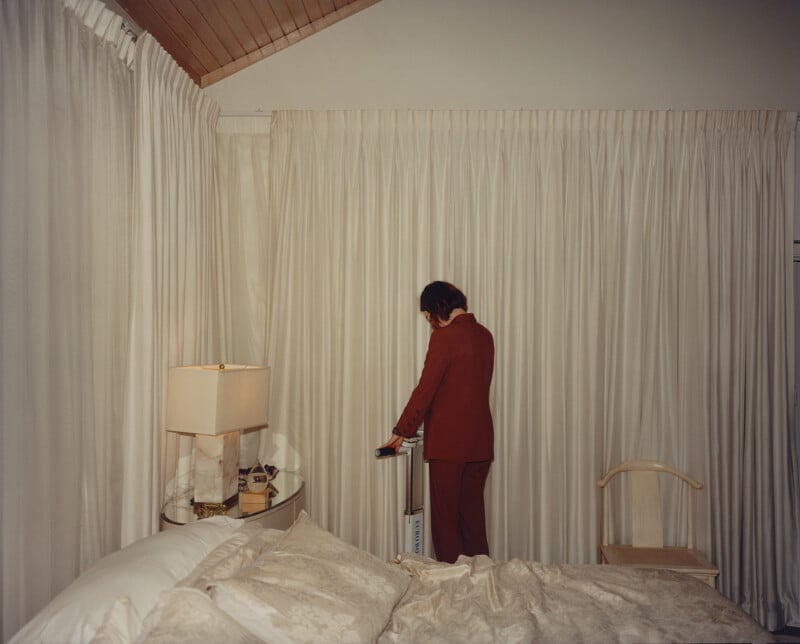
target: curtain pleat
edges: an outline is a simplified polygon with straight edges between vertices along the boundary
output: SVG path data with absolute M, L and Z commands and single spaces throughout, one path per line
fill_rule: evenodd
M 305 473 L 313 516 L 337 534 L 386 558 L 401 547 L 403 467 L 371 458 L 372 448 L 384 440 L 422 370 L 429 329 L 418 311 L 418 292 L 432 279 L 446 279 L 464 288 L 476 317 L 494 332 L 497 349 L 492 399 L 496 428 L 496 456 L 487 487 L 490 546 L 496 558 L 522 557 L 547 562 L 596 562 L 599 537 L 597 481 L 605 471 L 631 457 L 663 460 L 706 482 L 696 505 L 696 541 L 721 568 L 719 588 L 771 628 L 798 617 L 798 487 L 792 460 L 793 310 L 791 295 L 791 191 L 786 188 L 794 147 L 795 115 L 772 112 L 439 111 L 275 112 L 271 132 L 269 211 L 276 219 L 274 277 L 269 317 L 268 356 L 273 369 L 271 452 L 261 456 Z M 669 539 L 680 540 L 687 526 L 671 518 L 665 525 Z M 682 509 L 686 500 L 669 486 L 663 491 L 670 504 Z M 624 510 L 613 517 L 618 536 L 625 537 Z

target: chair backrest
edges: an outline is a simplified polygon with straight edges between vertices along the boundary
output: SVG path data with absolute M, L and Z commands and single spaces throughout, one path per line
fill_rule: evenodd
M 632 460 L 625 462 L 609 471 L 597 484 L 603 491 L 603 545 L 609 545 L 609 482 L 619 474 L 628 473 L 630 477 L 632 534 L 633 547 L 650 547 L 659 548 L 663 547 L 663 526 L 661 510 L 661 499 L 658 475 L 664 473 L 675 476 L 688 485 L 686 525 L 687 529 L 686 539 L 688 548 L 693 548 L 693 525 L 692 492 L 703 487 L 702 483 L 691 478 L 687 475 L 661 462 L 649 460 Z

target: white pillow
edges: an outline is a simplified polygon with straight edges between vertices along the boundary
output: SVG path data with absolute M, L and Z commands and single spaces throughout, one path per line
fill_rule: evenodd
M 358 642 L 375 641 L 386 625 L 393 609 L 406 590 L 411 578 L 397 566 L 386 563 L 374 556 L 340 540 L 315 524 L 305 512 L 301 512 L 295 523 L 274 546 L 263 554 L 252 564 L 223 581 L 211 582 L 210 593 L 216 604 L 255 636 L 270 642 Z
M 187 576 L 209 552 L 233 533 L 244 521 L 225 517 L 213 517 L 174 528 L 140 540 L 99 560 L 60 593 L 14 636 L 8 644 L 90 642 L 119 597 L 128 597 L 133 608 L 140 618 L 146 616 L 156 603 L 160 592 L 173 587 L 179 580 Z

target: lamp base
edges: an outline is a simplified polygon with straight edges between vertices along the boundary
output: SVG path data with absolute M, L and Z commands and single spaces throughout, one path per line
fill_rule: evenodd
M 206 503 L 225 503 L 238 492 L 239 431 L 213 436 L 196 435 L 195 442 L 194 495 L 196 499 Z
M 227 515 L 230 510 L 238 504 L 238 493 L 221 503 L 209 502 L 192 501 L 192 505 L 195 516 L 199 519 L 208 518 L 214 516 Z

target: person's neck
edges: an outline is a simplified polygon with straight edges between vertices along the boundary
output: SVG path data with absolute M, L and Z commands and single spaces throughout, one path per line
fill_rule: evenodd
M 460 315 L 467 313 L 463 308 L 456 308 L 451 311 L 449 318 L 445 321 L 441 322 L 440 327 L 448 326 L 454 319 Z

